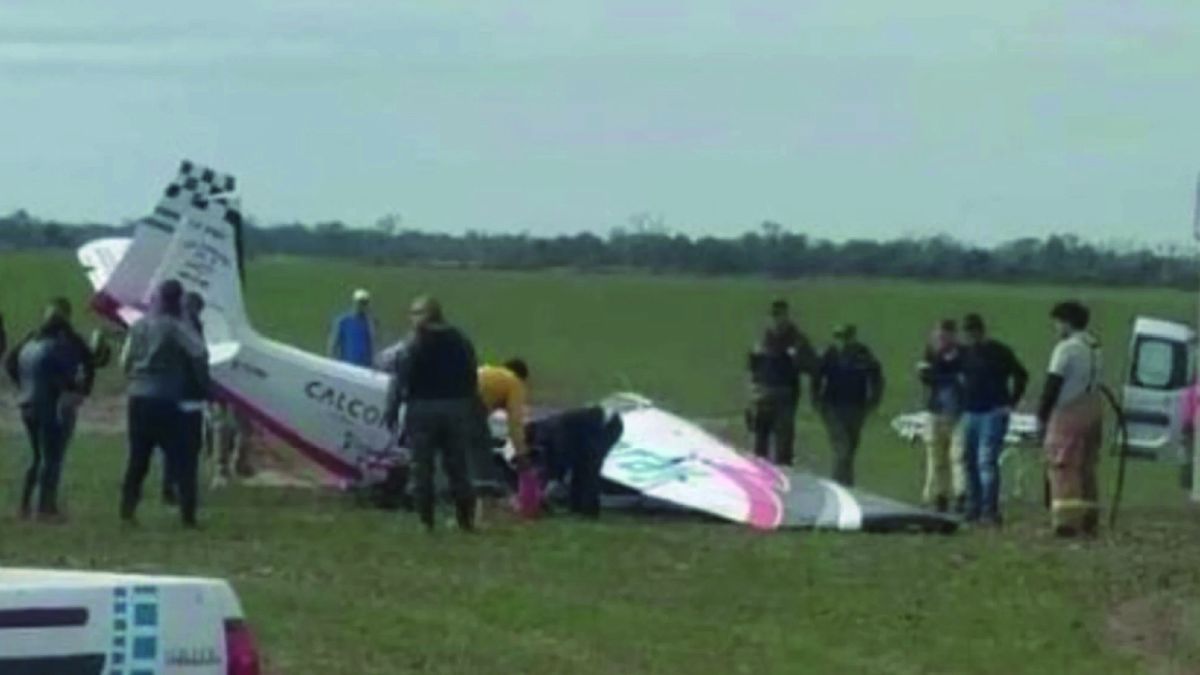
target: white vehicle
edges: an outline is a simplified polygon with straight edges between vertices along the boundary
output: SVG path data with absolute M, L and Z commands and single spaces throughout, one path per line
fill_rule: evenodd
M 1138 318 L 1134 324 L 1130 345 L 1129 367 L 1123 392 L 1122 405 L 1128 432 L 1128 447 L 1132 455 L 1162 461 L 1185 461 L 1189 450 L 1185 446 L 1184 427 L 1185 401 L 1190 384 L 1194 381 L 1194 358 L 1195 332 L 1188 326 L 1158 319 Z
M 18 675 L 260 675 L 258 652 L 236 595 L 225 581 L 214 579 L 132 575 L 87 572 L 0 568 L 0 674 Z

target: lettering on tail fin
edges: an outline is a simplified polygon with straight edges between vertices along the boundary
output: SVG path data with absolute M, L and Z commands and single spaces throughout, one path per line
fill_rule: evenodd
M 214 238 L 231 237 L 234 245 L 229 247 L 228 258 L 236 261 L 237 277 L 240 287 L 243 271 L 242 221 L 234 191 L 237 183 L 232 175 L 221 173 L 185 159 L 180 166 L 177 175 L 168 185 L 152 213 L 137 224 L 128 252 L 108 277 L 103 287 L 99 289 L 93 303 L 97 308 L 112 307 L 141 308 L 148 305 L 157 282 L 167 277 L 160 273 L 163 266 L 171 263 L 168 250 L 176 239 L 177 232 L 186 225 L 189 218 L 206 212 L 215 205 L 222 210 L 223 221 L 213 228 Z

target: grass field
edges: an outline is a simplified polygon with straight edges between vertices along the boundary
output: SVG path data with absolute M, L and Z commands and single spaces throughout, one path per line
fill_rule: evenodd
M 60 566 L 217 575 L 236 584 L 275 672 L 294 673 L 939 673 L 1200 673 L 1200 527 L 1177 487 L 1172 467 L 1132 464 L 1120 529 L 1089 545 L 1061 545 L 1042 535 L 1044 514 L 1030 501 L 1010 503 L 1011 526 L 1000 532 L 970 532 L 952 537 L 868 536 L 801 533 L 762 535 L 708 522 L 610 516 L 595 524 L 557 518 L 530 525 L 495 518 L 481 537 L 423 536 L 407 517 L 356 510 L 336 495 L 234 488 L 207 496 L 204 533 L 184 534 L 172 514 L 149 502 L 141 531 L 124 532 L 116 524 L 116 493 L 123 457 L 120 437 L 90 432 L 74 444 L 65 476 L 72 522 L 51 530 L 0 517 L 0 565 Z M 1193 295 L 1175 292 L 924 284 L 880 281 L 811 281 L 796 283 L 391 269 L 315 261 L 263 260 L 249 269 L 250 314 L 264 332 L 310 348 L 321 349 L 329 320 L 355 285 L 372 289 L 386 331 L 398 336 L 409 297 L 435 291 L 489 358 L 521 353 L 533 363 L 537 397 L 560 403 L 583 401 L 619 388 L 635 388 L 684 413 L 715 421 L 734 419 L 744 400 L 743 358 L 769 298 L 788 296 L 814 339 L 822 344 L 833 322 L 852 321 L 884 362 L 890 387 L 882 415 L 871 424 L 860 463 L 862 484 L 875 492 L 913 501 L 919 496 L 921 454 L 891 437 L 883 422 L 918 401 L 913 364 L 930 326 L 941 316 L 980 310 L 1036 371 L 1043 369 L 1051 338 L 1045 315 L 1051 302 L 1069 293 L 1092 303 L 1108 351 L 1110 380 L 1119 381 L 1129 321 L 1137 312 L 1187 320 L 1194 306 Z M 67 293 L 81 304 L 88 291 L 68 256 L 5 254 L 0 259 L 0 305 L 12 332 L 22 332 L 51 293 Z M 0 503 L 11 504 L 24 447 L 11 433 L 0 447 Z M 811 412 L 800 423 L 807 460 L 821 471 L 828 463 L 828 448 Z M 100 389 L 111 396 L 120 386 L 109 372 Z

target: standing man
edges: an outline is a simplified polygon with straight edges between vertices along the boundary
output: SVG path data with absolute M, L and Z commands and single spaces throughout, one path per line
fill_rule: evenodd
M 370 313 L 370 293 L 364 289 L 356 289 L 353 294 L 353 308 L 335 320 L 330 334 L 328 352 L 331 357 L 340 361 L 367 368 L 372 367 L 375 355 L 375 322 Z
M 1059 339 L 1050 359 L 1047 378 L 1038 409 L 1038 419 L 1047 457 L 1053 532 L 1059 537 L 1092 536 L 1096 534 L 1099 518 L 1099 498 L 1096 472 L 1103 440 L 1103 403 L 1101 396 L 1102 361 L 1099 341 L 1088 332 L 1090 313 L 1087 307 L 1076 301 L 1066 301 L 1055 306 L 1051 313 Z
M 499 477 L 494 469 L 492 435 L 487 421 L 491 413 L 501 410 L 505 411 L 509 439 L 514 449 L 513 465 L 524 468 L 529 458 L 525 427 L 527 416 L 529 368 L 523 359 L 513 358 L 501 366 L 484 365 L 478 369 L 479 398 L 483 408 L 480 417 L 481 426 L 479 442 L 469 459 L 472 478 L 477 490 L 481 484 L 488 485 L 494 483 L 501 490 Z
M 963 324 L 966 345 L 963 354 L 964 415 L 963 460 L 967 483 L 967 507 L 965 516 L 968 522 L 978 522 L 997 526 L 1001 524 L 999 505 L 1000 486 L 999 457 L 1003 449 L 1012 410 L 1018 406 L 1024 396 L 1028 382 L 1028 372 L 1008 345 L 989 338 L 983 319 L 977 313 L 965 316 Z
M 750 427 L 754 434 L 754 449 L 757 456 L 770 459 L 774 464 L 789 466 L 793 464 L 796 414 L 801 394 L 800 375 L 806 374 L 812 377 L 817 366 L 817 357 L 806 335 L 800 331 L 791 318 L 788 302 L 781 299 L 773 302 L 770 308 L 770 321 L 749 359 L 752 399 L 747 416 Z
M 403 356 L 396 363 L 389 388 L 385 417 L 390 429 L 396 431 L 401 402 L 406 402 L 405 430 L 412 454 L 413 498 L 420 520 L 428 531 L 433 531 L 435 514 L 434 467 L 435 456 L 440 454 L 443 469 L 448 477 L 460 530 L 474 531 L 475 501 L 468 474 L 467 456 L 477 439 L 479 402 L 477 360 L 473 345 L 461 331 L 446 322 L 440 304 L 432 297 L 420 297 L 411 306 L 411 319 L 414 330 Z
M 37 494 L 37 514 L 39 519 L 56 521 L 61 518 L 57 496 L 67 439 L 61 409 L 64 397 L 78 387 L 77 373 L 81 364 L 74 360 L 75 353 L 69 347 L 65 334 L 68 329 L 64 318 L 53 312 L 48 312 L 43 324 L 9 354 L 5 365 L 10 378 L 19 389 L 18 402 L 22 420 L 28 436 L 32 453 L 31 463 L 25 477 L 20 506 L 20 516 L 25 520 L 33 515 L 34 494 Z
M 180 407 L 185 395 L 188 379 L 207 368 L 207 351 L 203 340 L 183 318 L 183 287 L 177 280 L 167 280 L 158 288 L 152 310 L 131 326 L 120 358 L 128 380 L 128 417 L 129 457 L 123 485 L 120 513 L 123 522 L 133 524 L 154 449 L 161 446 L 167 457 L 167 474 L 174 475 L 182 462 L 186 444 L 181 428 L 184 423 Z M 196 527 L 195 500 L 180 494 L 181 514 L 185 527 Z
M 855 484 L 854 460 L 860 443 L 862 429 L 869 414 L 878 407 L 884 393 L 884 380 L 880 364 L 870 349 L 858 341 L 856 326 L 845 324 L 834 330 L 834 344 L 822 356 L 814 383 L 814 402 L 824 422 L 833 450 L 833 479 L 848 488 Z

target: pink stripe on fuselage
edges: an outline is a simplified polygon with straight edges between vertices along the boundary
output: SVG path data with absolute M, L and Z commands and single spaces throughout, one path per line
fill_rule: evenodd
M 357 481 L 362 478 L 359 469 L 320 447 L 310 442 L 293 429 L 256 406 L 247 399 L 218 383 L 214 383 L 220 397 L 239 407 L 274 434 L 299 451 L 309 459 L 330 473 L 342 479 Z

